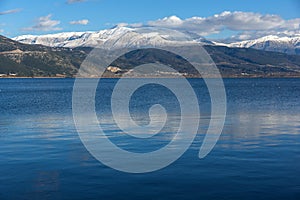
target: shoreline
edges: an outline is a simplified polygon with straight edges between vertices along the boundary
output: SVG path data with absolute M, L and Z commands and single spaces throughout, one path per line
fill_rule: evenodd
M 151 77 L 150 76 L 146 77 L 23 77 L 19 76 L 21 77 L 0 77 L 0 79 L 74 79 L 78 78 L 89 79 L 119 79 L 123 78 L 132 79 L 137 79 L 152 78 L 150 79 L 157 78 L 176 79 L 186 78 L 187 79 L 203 79 L 203 77 Z M 264 79 L 273 78 L 278 78 L 276 79 L 285 78 L 300 78 L 300 76 L 222 76 L 222 78 L 231 79 L 253 79 L 266 78 Z M 204 77 L 205 78 L 213 78 L 211 79 L 218 78 L 219 77 Z

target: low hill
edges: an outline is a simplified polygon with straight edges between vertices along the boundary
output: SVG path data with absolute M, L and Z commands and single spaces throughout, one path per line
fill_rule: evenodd
M 40 45 L 33 45 L 23 44 L 12 40 L 2 36 L 0 36 L 0 74 L 7 74 L 11 73 L 16 74 L 19 76 L 47 76 L 51 77 L 59 75 L 70 76 L 74 76 L 79 68 L 80 64 L 85 57 L 86 53 L 82 51 L 78 51 L 66 48 L 53 48 Z

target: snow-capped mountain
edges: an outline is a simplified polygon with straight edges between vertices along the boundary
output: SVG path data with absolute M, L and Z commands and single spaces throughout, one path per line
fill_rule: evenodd
M 52 47 L 66 47 L 70 48 L 79 47 L 99 47 L 103 48 L 122 47 L 131 47 L 154 46 L 181 45 L 191 44 L 196 43 L 211 44 L 211 42 L 196 34 L 186 32 L 182 32 L 165 29 L 137 28 L 118 27 L 118 26 L 111 29 L 108 29 L 95 32 L 67 32 L 54 34 L 42 35 L 27 35 L 19 36 L 12 39 L 22 43 L 31 44 L 39 44 Z
M 167 29 L 161 29 L 148 27 L 140 28 L 133 28 L 121 26 L 117 26 L 113 28 L 98 31 L 78 32 L 66 32 L 54 34 L 40 35 L 22 35 L 12 39 L 22 43 L 31 44 L 39 44 L 52 47 L 69 47 L 67 48 L 84 47 L 114 48 L 125 47 L 169 46 L 178 45 L 185 45 L 199 43 L 197 44 L 245 48 L 253 48 L 261 50 L 281 52 L 289 54 L 300 54 L 300 36 L 288 37 L 281 37 L 272 35 L 263 37 L 256 39 L 230 43 L 220 43 L 207 40 L 197 34 L 189 32 L 178 31 Z
M 281 37 L 273 35 L 269 35 L 269 36 L 262 37 L 257 39 L 249 40 L 227 44 L 222 44 L 229 47 L 249 48 L 253 48 L 261 50 L 272 51 L 281 52 L 289 54 L 300 54 L 300 36 L 288 37 L 287 36 Z

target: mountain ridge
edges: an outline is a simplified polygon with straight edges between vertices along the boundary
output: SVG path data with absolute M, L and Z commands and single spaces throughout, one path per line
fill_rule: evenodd
M 0 74 L 17 74 L 17 76 L 34 77 L 75 77 L 81 64 L 92 49 L 93 48 L 87 47 L 68 48 L 62 47 L 51 47 L 34 44 L 25 44 L 0 36 Z M 204 47 L 215 63 L 223 77 L 300 77 L 300 55 L 290 55 L 282 53 L 257 50 L 249 48 L 235 48 L 222 46 L 206 45 Z M 174 66 L 176 70 L 183 73 L 187 77 L 198 77 L 189 66 L 185 64 L 180 60 L 173 59 L 165 54 L 160 54 L 156 51 L 146 48 L 145 52 L 139 51 L 128 54 L 125 59 L 121 57 L 112 63 L 105 74 L 105 77 L 114 77 L 118 78 L 130 68 L 142 63 L 164 62 Z M 180 46 L 192 52 L 189 46 Z
M 65 32 L 53 34 L 41 35 L 29 35 L 19 36 L 11 39 L 19 42 L 27 44 L 39 44 L 52 47 L 66 47 L 68 48 L 85 47 L 110 48 L 115 47 L 121 48 L 128 47 L 155 46 L 170 46 L 180 44 L 180 45 L 194 43 L 208 44 L 212 44 L 211 42 L 198 35 L 187 32 L 183 32 L 175 31 L 164 29 L 158 29 L 142 28 L 138 29 L 123 27 L 114 27 L 116 28 L 102 30 L 98 31 L 76 32 Z
M 12 39 L 25 44 L 39 44 L 52 47 L 65 47 L 69 48 L 84 47 L 99 47 L 103 48 L 120 47 L 131 47 L 133 46 L 138 47 L 146 45 L 152 46 L 157 45 L 180 45 L 190 43 L 205 45 L 211 45 L 232 47 L 245 48 L 252 48 L 260 50 L 280 52 L 290 54 L 300 54 L 300 36 L 296 35 L 292 37 L 271 35 L 266 36 L 255 39 L 235 42 L 220 42 L 208 40 L 195 33 L 184 31 L 174 31 L 169 33 L 165 29 L 163 33 L 159 32 L 160 30 L 152 28 L 132 28 L 121 26 L 117 26 L 113 28 L 97 31 L 75 32 L 66 32 L 42 35 L 25 35 L 12 38 Z M 178 38 L 176 34 L 181 34 Z M 186 41 L 182 41 L 182 39 L 187 39 Z
M 269 35 L 257 39 L 241 41 L 242 42 L 235 42 L 228 44 L 223 44 L 229 47 L 247 48 L 251 48 L 268 51 L 272 51 L 285 53 L 290 54 L 300 54 L 300 36 L 296 36 L 290 37 L 285 36 L 281 37 L 273 35 Z

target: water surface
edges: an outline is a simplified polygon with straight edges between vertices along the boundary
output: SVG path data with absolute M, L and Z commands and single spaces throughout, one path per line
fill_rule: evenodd
M 112 169 L 100 163 L 90 155 L 81 142 L 75 128 L 72 115 L 72 97 L 73 79 L 0 79 L 0 199 L 164 199 L 300 199 L 300 79 L 224 79 L 228 104 L 225 126 L 220 139 L 211 153 L 204 159 L 198 159 L 198 152 L 209 121 L 210 111 L 209 97 L 204 82 L 199 79 L 189 79 L 200 100 L 201 122 L 198 134 L 193 144 L 181 158 L 171 165 L 161 170 L 145 174 L 127 174 Z M 164 133 L 147 142 L 133 141 L 126 135 L 122 135 L 111 119 L 109 100 L 116 79 L 104 79 L 98 89 L 96 103 L 97 115 L 110 139 L 121 147 L 131 151 L 144 152 L 152 151 L 166 145 L 172 137 L 180 119 L 179 105 L 174 96 L 164 88 L 154 85 L 141 88 L 133 97 L 131 105 L 132 115 L 139 124 L 146 124 L 150 121 L 146 110 L 154 103 L 162 103 L 171 115 Z

